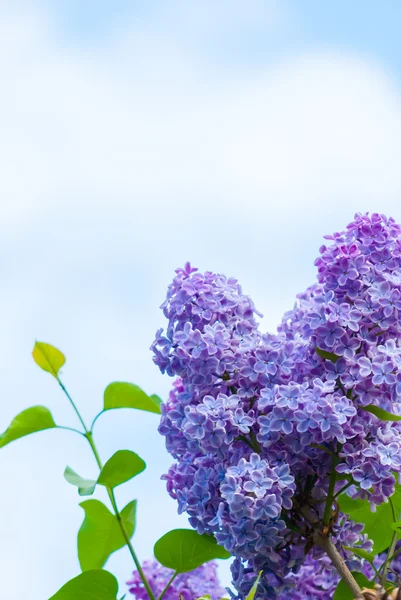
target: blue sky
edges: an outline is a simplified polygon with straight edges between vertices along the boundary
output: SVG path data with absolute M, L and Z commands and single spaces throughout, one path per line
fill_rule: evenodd
M 171 383 L 154 368 L 148 348 L 155 330 L 164 323 L 159 307 L 175 268 L 188 260 L 204 270 L 213 270 L 237 277 L 265 315 L 261 327 L 273 331 L 282 313 L 293 304 L 295 294 L 315 280 L 314 261 L 324 234 L 343 228 L 356 211 L 383 211 L 401 221 L 399 157 L 401 153 L 400 8 L 399 2 L 345 2 L 239 0 L 99 2 L 21 0 L 0 5 L 1 73 L 0 118 L 1 140 L 0 216 L 2 344 L 0 348 L 2 403 L 0 430 L 21 410 L 32 404 L 47 404 L 58 422 L 74 426 L 75 420 L 53 380 L 34 366 L 30 353 L 35 338 L 53 343 L 68 355 L 62 377 L 88 420 L 99 410 L 105 385 L 114 380 L 134 381 L 148 391 L 166 395 Z M 7 600 L 18 600 L 28 586 L 30 600 L 44 600 L 79 571 L 74 544 L 82 516 L 78 497 L 61 476 L 67 464 L 87 477 L 95 475 L 95 465 L 84 443 L 67 432 L 46 432 L 13 444 L 1 451 L 0 476 L 4 490 L 0 498 L 2 591 Z M 134 543 L 142 560 L 150 556 L 155 540 L 171 527 L 185 526 L 185 517 L 177 517 L 175 503 L 167 497 L 160 476 L 170 465 L 152 415 L 118 412 L 102 417 L 96 430 L 103 459 L 119 448 L 131 448 L 144 457 L 150 467 L 140 478 L 118 491 L 119 504 L 139 498 L 139 524 Z M 107 567 L 118 575 L 122 590 L 133 566 L 123 550 L 112 557 Z M 223 583 L 230 583 L 226 564 L 221 569 Z

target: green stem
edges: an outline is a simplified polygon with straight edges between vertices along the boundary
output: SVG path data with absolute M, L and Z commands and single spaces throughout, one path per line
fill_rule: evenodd
M 401 548 L 399 548 L 390 558 L 390 562 L 392 562 L 395 558 L 397 556 L 401 553 Z
M 261 450 L 261 448 L 259 443 L 256 437 L 255 433 L 251 428 L 249 435 L 251 441 L 255 449 L 256 453 L 258 453 L 260 456 Z
M 93 429 L 95 424 L 97 420 L 105 411 L 103 410 L 97 414 L 93 420 L 92 424 L 91 425 L 91 430 L 93 433 Z
M 143 571 L 141 565 L 132 545 L 131 541 L 127 532 L 119 511 L 115 497 L 114 492 L 112 488 L 106 487 L 108 495 L 121 531 L 123 537 L 143 583 L 148 594 L 150 600 L 156 600 Z M 77 407 L 62 382 L 57 378 L 58 382 L 71 404 L 82 425 L 85 432 L 84 436 L 88 441 L 91 448 L 100 472 L 102 470 L 103 466 L 98 450 L 93 438 L 92 432 L 88 430 L 84 421 Z
M 66 388 L 62 382 L 61 381 L 59 377 L 57 377 L 57 380 L 61 388 L 67 397 L 75 412 L 86 434 L 88 430 L 78 409 L 68 392 Z
M 66 430 L 71 431 L 80 435 L 84 435 L 82 436 L 86 435 L 84 434 L 80 431 L 77 429 L 66 426 L 58 425 L 56 425 L 56 428 Z
M 394 553 L 396 545 L 398 538 L 398 532 L 394 531 L 389 549 L 388 550 L 386 558 L 381 568 L 381 574 L 380 583 L 384 588 L 387 578 L 387 574 L 392 560 L 392 556 Z M 394 522 L 397 520 L 396 517 L 393 503 L 390 497 L 389 500 L 391 507 Z
M 335 499 L 340 495 L 349 487 L 355 482 L 351 481 L 345 485 L 334 495 L 334 499 Z
M 176 573 L 175 571 L 170 579 L 162 592 L 159 597 L 158 600 L 162 600 L 163 597 L 166 592 L 178 574 L 177 571 Z
M 325 525 L 329 525 L 331 516 L 332 507 L 334 496 L 334 492 L 337 474 L 335 469 L 337 462 L 337 458 L 333 456 L 333 464 L 330 476 L 328 492 L 327 499 L 324 512 L 323 521 Z

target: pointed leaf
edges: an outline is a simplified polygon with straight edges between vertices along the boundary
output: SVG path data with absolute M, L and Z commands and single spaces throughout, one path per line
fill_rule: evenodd
M 260 579 L 262 574 L 262 571 L 260 571 L 257 578 L 248 594 L 245 599 L 246 600 L 254 600 L 254 599 Z
M 331 352 L 315 347 L 315 350 L 318 355 L 323 358 L 330 361 L 335 363 L 341 356 L 335 354 Z
M 133 500 L 125 506 L 121 512 L 121 519 L 125 526 L 125 528 L 128 533 L 130 538 L 131 538 L 136 528 L 136 511 L 137 501 Z
M 132 383 L 120 382 L 112 382 L 106 389 L 104 393 L 104 410 L 123 408 L 134 408 L 158 414 L 161 414 L 160 406 L 158 397 L 153 396 L 149 396 L 140 388 Z
M 160 538 L 156 543 L 154 547 L 154 554 L 156 558 L 161 564 L 178 572 L 179 573 L 188 572 L 209 561 L 217 558 L 226 559 L 232 556 L 222 547 L 218 545 L 214 537 L 205 534 L 200 536 L 195 530 L 177 529 L 169 532 Z
M 374 415 L 378 418 L 383 421 L 401 421 L 401 416 L 397 415 L 395 415 L 376 406 L 370 405 L 369 406 L 361 407 L 360 408 L 366 412 L 368 412 Z
M 37 365 L 45 371 L 48 372 L 56 378 L 60 369 L 65 363 L 66 359 L 62 352 L 53 346 L 46 343 L 37 341 L 32 352 L 32 355 Z
M 102 502 L 93 499 L 82 502 L 80 505 L 85 511 L 85 517 L 78 534 L 78 555 L 80 564 L 83 571 L 100 568 L 104 565 L 111 554 L 125 545 L 125 541 L 116 518 Z M 125 507 L 121 513 L 121 517 L 128 535 L 130 539 L 134 533 L 135 525 L 135 517 L 136 501 L 133 501 Z
M 78 489 L 79 495 L 83 496 L 92 495 L 95 489 L 97 483 L 95 480 L 85 479 L 78 475 L 71 467 L 67 466 L 64 473 L 64 476 L 67 482 L 79 488 Z
M 27 409 L 18 414 L 13 420 L 7 429 L 3 434 L 0 434 L 0 448 L 15 440 L 36 432 L 57 427 L 50 412 L 45 406 L 35 406 Z
M 118 586 L 116 578 L 110 573 L 104 570 L 88 570 L 68 582 L 55 594 L 48 600 L 117 600 Z
M 113 488 L 129 480 L 143 471 L 146 467 L 146 463 L 135 453 L 129 450 L 119 450 L 106 462 L 98 478 L 98 483 L 107 487 Z
M 344 580 L 340 580 L 339 584 L 338 584 L 333 597 L 333 600 L 353 600 L 355 595 L 351 591 L 347 585 Z M 366 576 L 361 573 L 357 572 L 352 572 L 353 576 L 361 588 L 368 588 L 373 587 L 369 581 Z

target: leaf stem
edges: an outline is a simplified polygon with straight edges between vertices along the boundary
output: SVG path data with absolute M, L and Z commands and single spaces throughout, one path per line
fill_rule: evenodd
M 80 435 L 84 436 L 85 434 L 80 431 L 80 430 L 66 426 L 58 425 L 56 425 L 56 428 L 66 430 L 71 431 Z
M 349 487 L 355 482 L 351 481 L 345 485 L 334 495 L 333 499 L 335 499 L 340 495 Z
M 95 424 L 97 420 L 105 411 L 103 410 L 99 412 L 95 417 L 92 422 L 90 430 L 93 432 L 93 429 Z
M 123 537 L 143 583 L 148 594 L 150 600 L 156 600 L 144 573 L 138 558 L 135 552 L 130 539 L 123 522 L 118 508 L 113 489 L 109 487 L 106 487 L 109 498 L 112 506 Z M 61 380 L 57 377 L 58 382 L 71 404 L 85 431 L 84 436 L 88 441 L 100 471 L 102 470 L 103 466 L 97 447 L 94 441 L 92 432 L 88 430 L 84 421 L 78 409 Z
M 170 579 L 162 592 L 159 597 L 158 600 L 162 600 L 163 597 L 166 592 L 172 583 L 175 579 L 178 574 L 178 572 L 174 572 L 171 578 Z
M 387 553 L 386 558 L 381 568 L 381 574 L 380 583 L 384 588 L 387 578 L 387 574 L 392 560 L 392 556 L 394 553 L 397 542 L 399 535 L 397 531 L 394 531 L 390 545 Z M 391 507 L 394 522 L 396 521 L 396 517 L 393 503 L 390 497 L 389 500 Z
M 390 561 L 393 561 L 397 555 L 398 556 L 401 552 L 401 547 L 390 557 Z
M 88 430 L 78 409 L 66 388 L 58 376 L 57 375 L 57 380 L 61 388 L 67 397 L 75 412 L 86 434 Z

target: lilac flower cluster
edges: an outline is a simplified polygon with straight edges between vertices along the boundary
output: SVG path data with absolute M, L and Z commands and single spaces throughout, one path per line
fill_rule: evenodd
M 160 329 L 152 346 L 159 369 L 178 378 L 167 402 L 163 407 L 159 432 L 165 436 L 167 449 L 176 460 L 166 476 L 168 492 L 178 501 L 179 512 L 188 512 L 192 526 L 202 533 L 209 532 L 237 558 L 233 566 L 234 582 L 243 595 L 253 573 L 263 570 L 262 584 L 269 598 L 288 589 L 305 560 L 305 545 L 310 545 L 310 526 L 299 509 L 306 503 L 322 520 L 331 475 L 336 474 L 335 493 L 348 486 L 347 493 L 369 499 L 373 505 L 382 503 L 394 492 L 395 474 L 401 472 L 399 423 L 381 421 L 368 410 L 374 405 L 396 415 L 401 414 L 401 318 L 401 228 L 391 219 L 376 215 L 357 215 L 345 232 L 329 236 L 330 245 L 322 247 L 317 262 L 318 282 L 298 297 L 294 310 L 285 314 L 276 334 L 261 334 L 257 322 L 258 312 L 235 280 L 208 272 L 202 275 L 188 264 L 177 271 L 162 308 L 169 322 L 165 336 Z M 370 544 L 361 533 L 362 527 L 351 523 L 345 516 L 336 514 L 329 523 L 330 533 L 339 547 L 357 544 L 369 550 Z M 352 569 L 361 568 L 360 560 L 344 554 Z M 313 548 L 318 559 L 320 550 Z
M 194 600 L 206 595 L 210 595 L 211 600 L 218 600 L 226 594 L 219 581 L 217 571 L 217 565 L 213 562 L 209 562 L 188 573 L 179 574 L 174 580 L 163 596 L 164 600 L 178 600 L 181 594 L 183 600 Z M 144 561 L 142 568 L 156 599 L 160 596 L 171 578 L 173 571 L 163 566 L 155 560 Z M 134 596 L 135 600 L 149 600 L 149 597 L 138 572 L 134 571 L 132 578 L 126 583 L 129 587 L 129 592 Z

